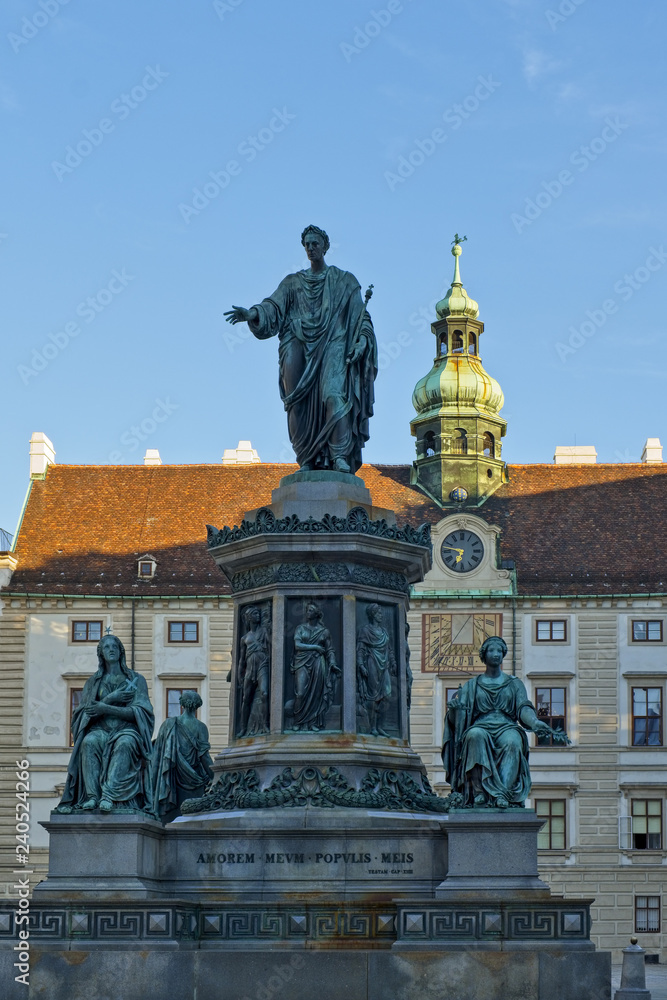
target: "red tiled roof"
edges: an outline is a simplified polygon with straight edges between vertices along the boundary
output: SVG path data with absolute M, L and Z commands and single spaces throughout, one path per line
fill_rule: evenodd
M 17 567 L 8 589 L 15 592 L 123 595 L 216 595 L 230 592 L 226 581 L 206 550 L 206 522 L 219 527 L 238 524 L 246 511 L 270 503 L 272 490 L 295 465 L 263 464 L 245 466 L 199 465 L 168 466 L 50 466 L 45 480 L 34 480 L 16 546 Z M 567 466 L 547 465 L 509 466 L 509 482 L 474 513 L 501 527 L 501 558 L 516 560 L 520 592 L 528 594 L 654 593 L 667 591 L 667 464 L 662 465 L 628 464 Z M 377 506 L 395 510 L 399 524 L 437 523 L 444 513 L 409 482 L 410 466 L 364 465 L 360 472 Z M 137 580 L 137 558 L 148 553 L 158 560 L 153 580 Z

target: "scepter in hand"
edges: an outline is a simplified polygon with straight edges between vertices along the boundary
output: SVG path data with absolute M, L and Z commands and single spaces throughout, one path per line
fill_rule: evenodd
M 363 343 L 360 339 L 361 330 L 365 316 L 367 315 L 367 306 L 370 299 L 372 297 L 374 285 L 370 284 L 365 292 L 364 303 L 355 332 L 353 343 L 355 345 L 346 359 L 346 364 L 353 364 L 358 360 L 363 352 Z

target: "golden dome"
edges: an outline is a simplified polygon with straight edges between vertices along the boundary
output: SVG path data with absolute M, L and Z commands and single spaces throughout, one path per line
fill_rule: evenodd
M 478 357 L 465 355 L 450 355 L 445 359 L 438 360 L 428 374 L 417 382 L 412 397 L 413 404 L 420 417 L 444 415 L 449 409 L 454 409 L 460 414 L 479 412 L 494 416 L 498 414 L 504 403 L 504 396 L 499 383 L 486 372 Z

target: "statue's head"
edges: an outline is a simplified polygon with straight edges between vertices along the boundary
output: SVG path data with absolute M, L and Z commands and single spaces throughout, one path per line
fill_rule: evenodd
M 323 620 L 323 612 L 321 608 L 314 603 L 308 602 L 305 609 L 306 618 L 310 620 Z
M 366 613 L 370 623 L 378 622 L 378 623 L 382 622 L 382 610 L 378 604 L 374 603 L 369 605 L 366 609 Z
M 127 665 L 125 649 L 123 644 L 117 636 L 111 634 L 107 634 L 102 637 L 97 645 L 98 669 L 103 670 L 109 663 L 118 661 L 123 672 L 129 674 L 129 669 Z
M 318 227 L 313 225 L 308 225 L 301 234 L 301 243 L 307 250 L 307 238 L 310 234 L 312 240 L 313 235 L 319 238 L 323 248 L 322 253 L 326 254 L 330 247 L 330 241 L 326 232 Z
M 258 624 L 261 620 L 261 613 L 258 607 L 254 606 L 251 606 L 243 610 L 243 618 L 246 625 L 249 626 L 253 624 Z
M 182 707 L 187 710 L 193 710 L 195 711 L 201 707 L 203 703 L 202 699 L 196 690 L 184 690 L 179 698 L 179 702 Z
M 493 636 L 486 639 L 482 645 L 479 652 L 479 657 L 485 665 L 492 664 L 501 666 L 504 658 L 507 655 L 508 649 L 506 642 L 500 636 Z

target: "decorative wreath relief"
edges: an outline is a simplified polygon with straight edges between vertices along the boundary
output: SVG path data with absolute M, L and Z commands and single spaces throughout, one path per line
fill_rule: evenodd
M 425 775 L 421 777 L 421 783 L 406 771 L 370 769 L 363 778 L 357 790 L 335 766 L 323 770 L 310 766 L 302 769 L 297 773 L 290 767 L 285 768 L 265 789 L 261 789 L 256 770 L 226 772 L 202 797 L 186 800 L 180 808 L 184 814 L 240 809 L 302 806 L 367 808 L 401 811 L 443 813 L 463 805 L 463 797 L 455 793 L 443 799 L 434 793 Z
M 208 546 L 212 548 L 262 534 L 286 533 L 362 533 L 422 546 L 427 548 L 431 547 L 430 524 L 424 524 L 416 529 L 407 524 L 401 528 L 387 523 L 385 519 L 371 521 L 364 507 L 356 507 L 351 510 L 345 518 L 327 514 L 319 521 L 311 517 L 302 521 L 296 514 L 278 520 L 269 508 L 263 508 L 258 511 L 254 521 L 243 520 L 240 526 L 217 528 L 207 524 Z

